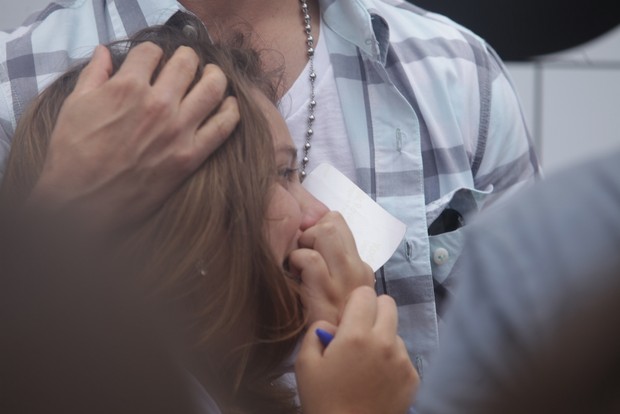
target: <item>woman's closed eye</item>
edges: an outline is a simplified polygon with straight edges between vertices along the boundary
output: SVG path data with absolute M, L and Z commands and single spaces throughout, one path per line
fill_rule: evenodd
M 278 176 L 281 182 L 285 185 L 295 182 L 299 181 L 299 168 L 297 167 L 291 168 L 293 167 L 284 167 L 279 169 L 278 170 Z
M 289 184 L 299 183 L 299 170 L 297 160 L 297 151 L 295 147 L 287 143 L 286 144 L 278 147 L 276 144 L 276 160 L 278 179 L 281 185 L 287 188 Z M 290 141 L 290 135 L 287 135 L 288 140 Z

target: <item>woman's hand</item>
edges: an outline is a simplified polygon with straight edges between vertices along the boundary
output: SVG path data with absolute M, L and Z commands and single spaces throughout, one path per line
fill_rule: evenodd
M 375 291 L 367 287 L 360 287 L 352 293 L 343 313 L 339 328 L 324 322 L 315 323 L 306 334 L 296 361 L 296 374 L 300 397 L 304 414 L 390 414 L 405 413 L 413 401 L 419 382 L 419 378 L 409 358 L 405 345 L 397 333 L 397 313 L 394 300 L 387 296 L 376 297 Z M 336 334 L 328 347 L 324 349 L 315 332 L 318 327 Z
M 328 212 L 316 224 L 304 231 L 299 240 L 300 249 L 293 251 L 288 258 L 292 273 L 300 276 L 301 282 L 301 298 L 307 313 L 310 323 L 322 320 L 338 325 L 340 316 L 349 295 L 356 288 L 362 286 L 374 287 L 374 275 L 370 266 L 361 260 L 352 234 L 341 214 L 337 212 Z

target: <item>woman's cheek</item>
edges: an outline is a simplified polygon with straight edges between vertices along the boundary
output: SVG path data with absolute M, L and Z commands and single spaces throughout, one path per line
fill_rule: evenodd
M 277 185 L 269 204 L 267 211 L 267 222 L 269 242 L 273 252 L 279 261 L 283 261 L 290 251 L 297 247 L 297 240 L 300 234 L 300 227 L 302 214 L 298 203 L 294 197 L 285 189 L 281 186 Z

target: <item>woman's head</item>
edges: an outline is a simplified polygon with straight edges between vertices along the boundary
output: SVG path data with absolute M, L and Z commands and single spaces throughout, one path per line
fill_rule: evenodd
M 276 87 L 261 71 L 259 55 L 242 46 L 239 37 L 226 46 L 212 45 L 201 22 L 186 15 L 177 15 L 169 25 L 144 30 L 126 42 L 111 45 L 115 71 L 120 66 L 129 48 L 146 41 L 152 41 L 164 49 L 164 62 L 183 44 L 195 50 L 201 61 L 199 73 L 208 62 L 218 64 L 229 79 L 229 93 L 237 97 L 241 120 L 231 137 L 164 204 L 158 211 L 131 236 L 128 245 L 140 250 L 144 263 L 144 280 L 162 297 L 182 304 L 184 320 L 191 328 L 188 332 L 206 371 L 227 390 L 221 394 L 226 404 L 270 412 L 275 411 L 285 412 L 293 404 L 278 394 L 278 388 L 271 385 L 277 367 L 293 348 L 305 321 L 294 284 L 281 268 L 285 258 L 296 245 L 300 230 L 321 215 L 325 209 L 301 189 L 296 175 L 294 154 L 286 126 L 273 105 Z M 68 72 L 50 86 L 33 104 L 18 125 L 2 189 L 3 194 L 26 196 L 33 188 L 44 161 L 48 141 L 62 103 L 75 85 L 82 66 Z

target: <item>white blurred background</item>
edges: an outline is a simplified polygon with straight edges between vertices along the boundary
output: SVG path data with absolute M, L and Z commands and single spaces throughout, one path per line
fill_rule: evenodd
M 566 168 L 580 161 L 616 148 L 620 149 L 620 26 L 616 29 L 588 43 L 567 51 L 543 57 L 535 62 L 507 64 L 520 96 L 545 171 L 549 173 L 560 168 Z M 33 11 L 43 8 L 50 0 L 0 0 L 0 30 L 7 30 L 18 25 Z
M 507 63 L 508 68 L 518 91 L 535 140 L 542 163 L 547 173 L 562 167 L 567 167 L 581 160 L 608 152 L 613 149 L 620 149 L 620 26 L 602 36 L 588 43 L 563 52 L 542 57 L 536 63 Z

